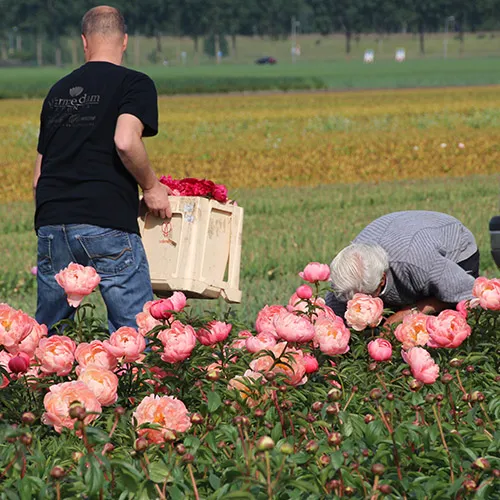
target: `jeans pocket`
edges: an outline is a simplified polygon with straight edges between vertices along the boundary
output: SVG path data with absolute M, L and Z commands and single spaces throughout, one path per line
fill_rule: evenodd
M 52 242 L 53 238 L 51 235 L 43 236 L 39 234 L 38 236 L 37 249 L 37 268 L 39 273 L 46 274 L 54 274 L 53 266 L 52 261 Z
M 120 273 L 127 268 L 134 265 L 135 261 L 129 233 L 117 230 L 104 230 L 94 235 L 80 235 L 76 237 L 79 241 L 92 263 L 98 273 L 111 275 Z

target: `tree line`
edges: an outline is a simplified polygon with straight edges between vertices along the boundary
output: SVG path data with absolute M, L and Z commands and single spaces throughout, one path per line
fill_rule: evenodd
M 129 34 L 156 37 L 158 49 L 161 53 L 161 35 L 190 37 L 193 41 L 195 52 L 200 51 L 200 41 L 209 38 L 213 41 L 216 54 L 222 43 L 229 39 L 235 49 L 237 35 L 270 37 L 275 39 L 288 37 L 293 30 L 300 25 L 300 33 L 345 34 L 345 52 L 350 53 L 352 38 L 364 33 L 377 33 L 384 34 L 407 32 L 417 33 L 420 38 L 420 52 L 425 53 L 425 33 L 442 31 L 446 29 L 456 32 L 462 41 L 465 31 L 493 30 L 500 27 L 500 0 L 140 0 L 118 0 L 110 3 L 122 11 L 125 17 Z M 76 40 L 80 32 L 80 23 L 82 15 L 97 3 L 83 0 L 0 0 L 0 60 L 9 59 L 9 52 L 23 53 L 22 40 L 27 36 L 36 41 L 37 60 L 41 63 L 43 44 L 50 44 L 60 56 L 60 41 L 65 37 L 71 37 Z

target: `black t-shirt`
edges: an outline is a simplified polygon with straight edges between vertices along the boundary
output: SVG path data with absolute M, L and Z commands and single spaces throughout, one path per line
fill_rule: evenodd
M 144 126 L 143 136 L 156 136 L 158 129 L 157 91 L 152 80 L 144 74 L 107 62 L 89 62 L 62 79 L 51 88 L 42 108 L 38 151 L 43 157 L 40 176 L 36 190 L 35 229 L 47 225 L 81 223 L 138 233 L 137 217 L 138 213 L 138 189 L 137 182 L 124 166 L 116 152 L 114 136 L 118 115 L 131 114 L 140 119 Z

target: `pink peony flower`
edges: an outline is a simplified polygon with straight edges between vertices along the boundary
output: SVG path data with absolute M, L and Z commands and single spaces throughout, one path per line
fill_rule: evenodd
M 117 358 L 107 350 L 103 342 L 99 340 L 94 340 L 89 343 L 82 342 L 77 347 L 75 353 L 75 358 L 79 366 L 77 369 L 77 375 L 83 369 L 90 366 L 113 371 L 117 365 Z
M 426 326 L 429 333 L 429 338 L 427 344 L 430 347 L 456 348 L 461 345 L 464 340 L 471 334 L 471 327 L 467 324 L 466 320 L 459 312 L 452 310 L 444 310 L 436 317 L 431 315 L 427 319 Z
M 246 370 L 243 376 L 236 376 L 229 381 L 228 388 L 237 390 L 244 401 L 249 408 L 252 408 L 260 404 L 263 400 L 267 399 L 267 395 L 265 393 L 261 393 L 257 388 L 253 386 L 254 382 L 262 378 L 262 374 L 251 370 Z
M 92 266 L 84 266 L 72 262 L 64 269 L 57 274 L 55 276 L 56 281 L 64 290 L 67 295 L 67 299 L 70 306 L 77 308 L 84 297 L 90 294 L 100 282 L 100 277 Z
M 372 297 L 368 295 L 358 293 L 353 296 L 353 298 L 347 302 L 347 311 L 345 316 L 346 323 L 356 331 L 362 331 L 366 328 L 369 327 L 373 328 L 379 325 L 382 319 L 383 305 L 383 301 L 377 297 Z
M 248 351 L 254 353 L 274 347 L 276 344 L 276 339 L 273 333 L 264 331 L 255 336 L 252 336 L 246 339 L 246 347 Z
M 310 299 L 313 295 L 313 291 L 311 287 L 307 285 L 302 285 L 297 288 L 295 293 L 299 299 L 306 300 Z
M 334 321 L 337 317 L 338 317 L 330 307 L 325 304 L 319 306 L 316 310 L 315 314 L 317 319 L 324 317 L 326 317 Z
M 9 365 L 10 360 L 13 356 L 6 351 L 0 350 L 0 366 L 5 369 L 6 372 L 10 374 L 11 372 Z M 0 372 L 0 389 L 2 389 L 8 386 L 10 382 L 9 378 L 7 378 L 4 374 Z
M 233 341 L 230 345 L 231 348 L 236 349 L 242 349 L 246 348 L 246 340 L 251 337 L 253 336 L 252 333 L 246 330 L 244 330 L 239 332 L 237 338 L 233 340 Z
M 3 345 L 9 352 L 16 353 L 19 345 L 30 333 L 33 327 L 33 319 L 22 311 L 14 309 L 8 305 L 0 302 L 0 345 Z
M 475 280 L 472 292 L 473 295 L 479 299 L 479 304 L 483 309 L 494 310 L 500 310 L 500 279 L 493 279 L 489 280 L 484 277 L 480 277 Z
M 136 315 L 136 322 L 138 326 L 138 330 L 141 335 L 145 336 L 155 327 L 163 323 L 153 317 L 150 312 L 151 305 L 155 302 L 153 301 L 147 301 L 143 307 L 143 311 Z
M 280 305 L 275 305 L 267 306 L 260 310 L 257 316 L 255 326 L 257 332 L 268 331 L 275 332 L 274 321 L 274 316 L 278 314 L 281 311 L 286 309 Z M 276 333 L 276 338 L 278 338 Z
M 38 272 L 38 270 L 37 266 L 33 266 L 32 268 L 31 266 L 30 272 L 33 276 L 37 276 Z
M 94 394 L 101 406 L 109 406 L 115 403 L 118 397 L 117 393 L 118 383 L 118 378 L 112 371 L 93 365 L 84 368 L 79 375 L 78 380 L 84 382 Z
M 179 312 L 183 310 L 186 305 L 186 296 L 181 292 L 174 292 L 171 298 L 157 300 L 152 303 L 149 309 L 149 312 L 152 317 L 157 320 L 165 320 L 171 317 L 173 312 Z
M 213 345 L 219 342 L 223 342 L 228 336 L 232 328 L 232 324 L 227 324 L 223 322 L 217 321 L 211 321 L 205 326 L 208 328 L 201 328 L 196 332 L 196 336 L 201 343 L 206 346 Z
M 403 322 L 397 326 L 394 332 L 395 337 L 402 343 L 403 349 L 407 350 L 413 347 L 426 345 L 429 338 L 429 334 L 427 330 L 427 315 L 422 313 L 414 313 L 404 317 Z
M 84 407 L 86 411 L 92 413 L 85 417 L 84 422 L 87 425 L 94 421 L 102 411 L 101 406 L 94 394 L 84 382 L 80 381 L 72 381 L 50 386 L 48 393 L 44 396 L 44 406 L 46 411 L 42 417 L 42 422 L 47 425 L 52 425 L 57 433 L 61 433 L 63 427 L 73 429 L 75 420 L 69 416 L 69 412 L 71 404 L 78 401 Z
M 155 424 L 160 428 L 139 428 L 137 433 L 141 436 L 146 438 L 149 442 L 160 444 L 164 442 L 164 435 L 167 430 L 178 432 L 185 432 L 192 426 L 189 418 L 187 409 L 182 401 L 170 396 L 163 396 L 151 395 L 145 397 L 138 406 L 133 415 L 139 427 L 144 424 Z
M 121 359 L 122 362 L 127 363 L 138 361 L 143 358 L 143 352 L 146 346 L 145 338 L 138 331 L 131 327 L 124 326 L 112 333 L 109 339 L 103 342 L 105 349 L 111 354 L 117 358 Z
M 433 360 L 430 354 L 424 349 L 420 347 L 414 347 L 406 351 L 402 351 L 403 360 L 409 364 L 413 376 L 419 381 L 426 384 L 431 384 L 435 382 L 439 374 L 439 367 Z
M 213 189 L 212 193 L 215 200 L 221 203 L 225 203 L 227 200 L 227 190 L 226 186 L 220 184 L 216 184 Z
M 18 352 L 23 352 L 31 358 L 29 359 L 33 358 L 36 349 L 39 343 L 42 338 L 47 336 L 48 330 L 46 325 L 41 325 L 32 318 L 30 318 L 32 323 L 32 328 L 30 332 L 17 346 L 13 346 L 10 350 L 14 355 Z
M 337 355 L 344 354 L 349 351 L 350 332 L 340 317 L 336 316 L 334 320 L 329 317 L 325 316 L 320 318 L 315 322 L 314 329 L 315 329 L 314 344 L 320 348 L 321 352 L 330 355 Z
M 279 338 L 291 342 L 303 343 L 313 340 L 315 332 L 314 327 L 308 318 L 304 316 L 298 316 L 285 310 L 274 317 L 274 324 L 276 332 Z
M 303 351 L 287 347 L 286 342 L 281 342 L 267 350 L 272 351 L 276 359 L 280 357 L 280 361 L 276 362 L 271 355 L 262 356 L 254 360 L 250 364 L 251 370 L 265 374 L 269 372 L 277 374 L 283 374 L 287 383 L 295 386 L 303 384 L 307 381 Z
M 163 330 L 158 334 L 158 338 L 162 343 L 164 347 L 164 351 L 161 355 L 162 360 L 169 363 L 176 363 L 189 358 L 196 344 L 196 339 L 195 330 L 189 325 L 185 325 L 176 319 L 172 324 L 170 329 Z
M 304 357 L 304 361 L 305 369 L 307 374 L 316 372 L 319 368 L 319 364 L 317 360 L 313 355 L 309 354 L 305 354 Z
M 11 358 L 8 363 L 8 367 L 11 372 L 17 374 L 26 373 L 30 365 L 30 358 L 26 353 L 20 352 Z
M 41 339 L 35 353 L 35 357 L 40 364 L 40 368 L 43 373 L 48 374 L 54 373 L 59 376 L 64 376 L 70 373 L 74 362 L 74 355 L 76 348 L 75 342 L 67 336 L 53 335 L 50 337 L 46 337 Z
M 473 298 L 475 299 L 467 300 L 463 300 L 458 303 L 456 307 L 457 312 L 458 312 L 466 319 L 468 316 L 469 310 L 478 307 L 480 304 L 480 299 L 478 298 Z
M 286 309 L 290 312 L 300 312 L 307 313 L 309 308 L 308 303 L 301 299 L 299 297 L 296 292 L 290 297 Z M 316 306 L 315 313 L 318 316 L 322 314 L 325 306 L 325 300 L 319 296 L 318 298 L 309 301 L 312 305 Z
M 315 262 L 311 262 L 305 267 L 303 271 L 299 273 L 299 276 L 306 281 L 313 283 L 320 281 L 327 281 L 330 277 L 330 269 L 328 265 Z
M 390 359 L 392 355 L 392 347 L 391 343 L 387 340 L 382 338 L 377 338 L 377 339 L 370 341 L 367 346 L 370 357 L 376 361 L 385 361 Z

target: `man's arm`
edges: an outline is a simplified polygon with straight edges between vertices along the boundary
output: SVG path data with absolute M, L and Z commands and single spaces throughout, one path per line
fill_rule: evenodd
M 388 317 L 384 323 L 384 328 L 403 321 L 404 317 L 411 314 L 416 310 L 427 315 L 442 312 L 440 311 L 454 307 L 454 305 L 449 303 L 444 302 L 434 297 L 430 297 L 419 301 L 414 305 L 408 306 L 401 309 L 397 312 Z
M 39 153 L 38 153 L 36 158 L 34 167 L 33 184 L 33 197 L 36 203 L 36 189 L 39 178 L 41 174 L 41 168 L 43 156 Z
M 118 118 L 114 138 L 116 149 L 119 156 L 124 165 L 131 174 L 136 180 L 143 191 L 144 200 L 149 210 L 156 216 L 163 218 L 170 218 L 172 214 L 168 196 L 172 191 L 159 181 L 150 165 L 146 150 L 142 140 L 142 135 L 144 127 L 142 123 L 136 116 L 129 114 L 121 114 Z

